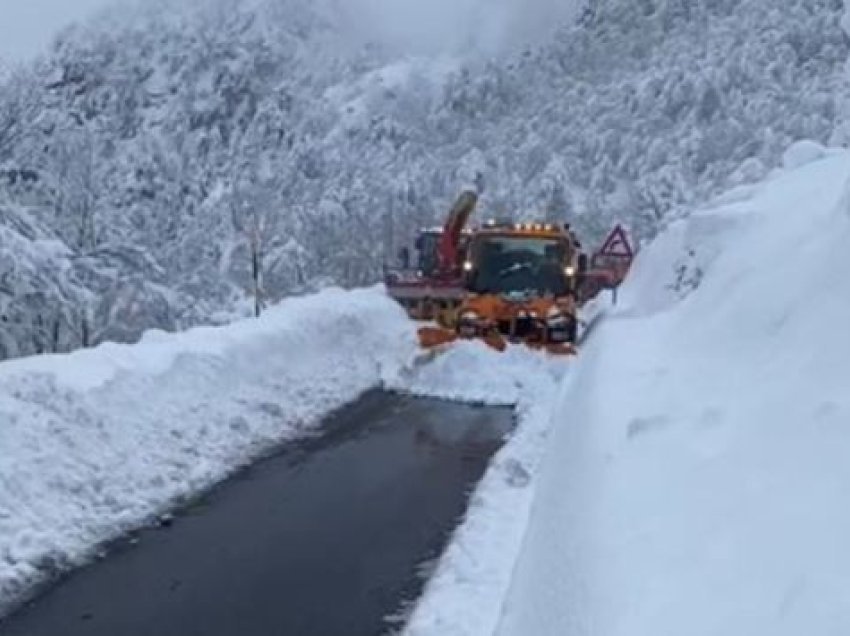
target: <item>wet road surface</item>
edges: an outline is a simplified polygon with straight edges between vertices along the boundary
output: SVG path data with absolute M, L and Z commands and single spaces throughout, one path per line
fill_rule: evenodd
M 374 635 L 388 632 L 386 617 L 420 594 L 423 583 L 416 569 L 439 555 L 466 507 L 469 494 L 512 425 L 511 410 L 478 408 L 373 392 L 328 420 L 323 437 L 301 443 L 261 462 L 211 492 L 188 510 L 178 514 L 169 528 L 142 531 L 132 542 L 121 542 L 107 558 L 72 574 L 50 591 L 0 625 L 1 636 L 269 636 Z

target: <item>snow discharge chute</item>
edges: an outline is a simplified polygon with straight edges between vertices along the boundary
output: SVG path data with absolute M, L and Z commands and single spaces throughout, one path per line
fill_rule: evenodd
M 447 218 L 439 244 L 439 250 L 438 254 L 441 274 L 451 277 L 458 275 L 462 264 L 462 258 L 461 240 L 463 231 L 478 202 L 478 195 L 471 191 L 465 191 L 459 197 L 453 206 Z
M 453 317 L 465 296 L 463 273 L 464 256 L 470 233 L 466 226 L 478 202 L 478 195 L 471 191 L 465 191 L 458 198 L 452 207 L 442 227 L 421 229 L 416 240 L 417 260 L 412 268 L 407 250 L 401 267 L 387 270 L 385 280 L 391 296 L 402 305 L 413 319 L 434 321 L 447 326 L 453 324 Z

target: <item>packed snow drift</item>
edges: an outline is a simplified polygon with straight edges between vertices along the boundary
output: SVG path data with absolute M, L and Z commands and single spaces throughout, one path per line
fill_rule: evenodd
M 67 355 L 22 359 L 0 364 L 0 611 L 37 582 L 90 556 L 93 547 L 145 522 L 217 481 L 263 452 L 313 429 L 324 415 L 398 375 L 416 353 L 415 331 L 400 308 L 378 289 L 351 292 L 329 290 L 312 297 L 287 300 L 261 318 L 220 328 L 200 328 L 174 335 L 150 331 L 138 346 L 108 345 Z
M 733 191 L 711 206 L 676 223 L 640 256 L 623 296 L 624 308 L 602 325 L 563 386 L 524 545 L 498 633 L 571 636 L 754 635 L 847 634 L 850 627 L 850 515 L 845 504 L 850 496 L 850 355 L 848 275 L 850 271 L 850 154 L 805 143 L 790 148 L 784 166 L 762 184 Z

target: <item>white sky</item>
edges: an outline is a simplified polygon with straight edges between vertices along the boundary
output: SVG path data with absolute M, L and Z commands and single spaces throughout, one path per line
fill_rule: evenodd
M 350 12 L 350 26 L 364 34 L 389 42 L 408 52 L 445 52 L 452 49 L 467 49 L 471 46 L 485 50 L 497 49 L 509 44 L 538 39 L 550 28 L 573 12 L 578 0 L 335 0 L 336 4 Z M 15 63 L 28 60 L 44 51 L 58 31 L 74 21 L 83 20 L 103 7 L 118 4 L 120 0 L 0 0 L 0 59 Z
M 31 58 L 44 51 L 56 33 L 69 23 L 85 18 L 105 6 L 111 4 L 110 0 L 0 0 L 0 58 L 13 62 L 20 62 Z
M 531 42 L 544 38 L 554 27 L 575 15 L 579 0 L 338 0 L 340 4 L 352 10 L 352 21 L 355 28 L 406 49 L 428 52 L 475 48 L 491 53 L 506 46 Z

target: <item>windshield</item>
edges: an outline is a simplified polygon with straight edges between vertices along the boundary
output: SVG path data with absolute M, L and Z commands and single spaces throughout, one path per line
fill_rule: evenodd
M 472 275 L 471 290 L 480 293 L 526 293 L 564 295 L 569 291 L 568 282 L 564 270 L 567 259 L 567 247 L 565 241 L 554 238 L 499 236 L 488 236 L 476 240 L 472 255 L 475 268 Z

